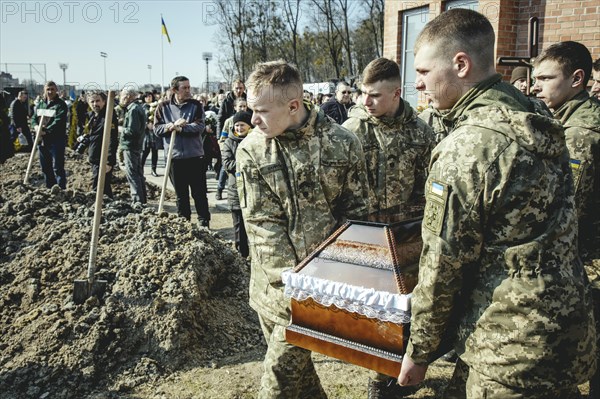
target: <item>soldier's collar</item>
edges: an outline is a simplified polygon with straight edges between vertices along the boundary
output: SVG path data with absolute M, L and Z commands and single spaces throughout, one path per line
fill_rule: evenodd
M 308 113 L 308 117 L 305 123 L 300 128 L 296 129 L 291 129 L 284 132 L 280 137 L 290 139 L 298 139 L 307 136 L 312 135 L 316 122 L 318 114 L 313 106 L 308 102 L 303 102 L 304 105 Z

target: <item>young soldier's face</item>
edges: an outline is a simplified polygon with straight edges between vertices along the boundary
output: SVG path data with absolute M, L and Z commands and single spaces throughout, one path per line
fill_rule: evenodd
M 249 92 L 247 105 L 253 110 L 252 123 L 266 138 L 272 138 L 277 136 L 286 131 L 288 127 L 292 125 L 293 119 L 290 110 L 289 101 L 285 101 L 282 97 L 280 90 L 275 89 L 271 86 L 267 86 L 257 91 L 253 89 Z
M 553 111 L 561 107 L 567 101 L 571 99 L 578 90 L 574 90 L 573 85 L 573 76 L 565 76 L 559 63 L 552 60 L 544 60 L 534 70 L 533 76 L 535 79 L 535 83 L 533 87 L 533 93 L 540 99 L 545 102 L 549 109 Z
M 400 87 L 395 87 L 394 83 L 390 81 L 380 81 L 370 84 L 363 84 L 361 88 L 362 92 L 362 101 L 369 114 L 375 117 L 393 117 L 398 107 L 401 91 Z
M 597 71 L 593 70 L 592 73 L 592 79 L 593 85 L 590 92 L 591 95 L 594 96 L 600 100 L 600 71 Z
M 426 98 L 427 102 L 431 101 L 431 104 L 434 108 L 442 110 L 451 109 L 458 101 L 462 95 L 461 87 L 462 83 L 458 78 L 452 67 L 452 61 L 451 57 L 444 53 L 438 53 L 435 46 L 423 45 L 419 49 L 415 56 L 414 65 L 416 72 L 416 89 L 423 92 Z

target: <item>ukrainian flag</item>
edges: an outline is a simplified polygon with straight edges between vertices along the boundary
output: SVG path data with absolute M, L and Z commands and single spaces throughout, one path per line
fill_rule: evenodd
M 167 39 L 170 45 L 171 43 L 171 42 L 165 23 L 163 18 L 161 15 L 162 32 L 163 35 L 166 35 Z

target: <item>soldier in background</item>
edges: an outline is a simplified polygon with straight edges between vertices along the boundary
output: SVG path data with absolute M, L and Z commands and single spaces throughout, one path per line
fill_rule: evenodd
M 403 385 L 414 385 L 422 381 L 436 350 L 440 349 L 451 325 L 457 322 L 454 345 L 459 358 L 446 396 L 474 398 L 577 398 L 577 385 L 585 382 L 595 370 L 595 335 L 589 286 L 577 250 L 577 228 L 574 192 L 562 126 L 550 118 L 528 112 L 523 96 L 513 96 L 514 88 L 503 82 L 494 65 L 494 29 L 483 15 L 467 9 L 452 9 L 431 20 L 419 35 L 415 47 L 416 88 L 425 92 L 435 108 L 451 110 L 444 116 L 453 122 L 453 132 L 435 148 L 426 187 L 426 205 L 422 231 L 423 241 L 418 283 L 412 294 L 411 332 L 398 381 Z
M 593 84 L 589 94 L 594 97 L 595 97 L 600 100 L 600 58 L 598 58 L 593 64 L 592 77 Z
M 358 136 L 361 141 L 365 155 L 371 195 L 370 200 L 373 212 L 420 201 L 423 197 L 423 190 L 433 142 L 433 134 L 431 128 L 418 118 L 415 111 L 410 104 L 401 98 L 401 84 L 399 66 L 393 61 L 382 57 L 369 63 L 363 72 L 362 90 L 362 103 L 350 109 L 348 119 L 343 125 Z
M 566 142 L 569 153 L 575 189 L 575 201 L 578 215 L 579 235 L 579 253 L 585 264 L 593 290 L 597 325 L 596 332 L 600 331 L 600 269 L 594 266 L 592 260 L 600 257 L 600 101 L 587 94 L 586 87 L 592 73 L 592 58 L 588 49 L 581 43 L 569 41 L 554 44 L 543 51 L 536 61 L 534 93 L 548 105 L 555 117 L 564 126 Z M 590 389 L 596 398 L 600 398 L 600 373 L 597 373 L 590 383 Z
M 322 398 L 326 397 L 312 363 L 310 351 L 289 344 L 285 341 L 284 332 L 290 321 L 290 299 L 284 297 L 281 272 L 295 266 L 308 255 L 348 218 L 363 218 L 368 212 L 368 192 L 364 161 L 360 144 L 355 135 L 331 121 L 323 112 L 303 101 L 303 84 L 297 68 L 281 60 L 258 64 L 248 79 L 248 105 L 253 111 L 251 123 L 257 126 L 240 144 L 237 150 L 237 182 L 240 204 L 249 239 L 251 263 L 250 304 L 257 313 L 268 347 L 264 362 L 259 398 Z

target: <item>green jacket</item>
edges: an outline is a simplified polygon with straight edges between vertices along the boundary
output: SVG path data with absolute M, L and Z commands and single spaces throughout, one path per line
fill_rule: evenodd
M 139 104 L 135 102 L 132 102 L 126 107 L 124 116 L 123 129 L 120 134 L 119 143 L 119 148 L 123 150 L 142 152 L 143 148 L 143 144 L 145 136 L 147 118 L 144 108 Z
M 307 256 L 347 219 L 360 219 L 366 216 L 368 209 L 368 188 L 361 144 L 355 135 L 331 121 L 322 112 L 312 108 L 306 124 L 297 131 L 288 131 L 277 137 L 268 139 L 256 128 L 239 144 L 236 154 L 236 178 L 241 209 L 249 240 L 251 260 L 250 305 L 262 316 L 281 325 L 288 325 L 290 316 L 290 300 L 284 297 L 281 271 L 295 266 Z
M 68 108 L 64 100 L 63 100 L 57 96 L 54 100 L 49 102 L 41 101 L 36 110 L 47 109 L 56 110 L 55 115 L 49 119 L 46 125 L 45 133 L 41 139 L 40 144 L 65 140 L 67 132 L 67 120 Z M 39 124 L 42 118 L 41 116 L 37 116 L 37 111 L 34 117 L 35 124 Z
M 556 111 L 554 116 L 562 123 L 565 129 L 566 143 L 569 152 L 576 193 L 575 198 L 579 223 L 579 244 L 580 254 L 585 261 L 600 256 L 600 101 L 589 96 L 586 91 L 581 91 L 578 95 L 568 101 Z M 588 268 L 589 276 L 596 288 L 600 290 L 600 270 L 591 270 L 591 264 Z
M 465 94 L 446 116 L 453 122 L 454 130 L 433 150 L 431 167 L 426 187 L 426 205 L 422 233 L 424 245 L 420 260 L 419 281 L 413 292 L 411 330 L 407 353 L 417 364 L 424 364 L 432 359 L 432 352 L 438 348 L 445 332 L 457 322 L 455 348 L 460 358 L 476 371 L 506 385 L 531 389 L 537 387 L 571 387 L 588 379 L 595 363 L 595 335 L 589 286 L 576 249 L 577 228 L 573 186 L 562 126 L 553 119 L 527 112 L 511 95 L 510 85 L 502 82 L 499 74 L 480 83 Z
M 391 118 L 378 118 L 371 116 L 362 104 L 351 108 L 348 114 L 348 118 L 343 126 L 356 134 L 361 141 L 365 155 L 370 191 L 371 211 L 383 210 L 417 201 L 423 197 L 423 190 L 431 151 L 434 145 L 433 132 L 423 121 L 417 118 L 416 113 L 406 101 L 402 100 L 398 116 Z

